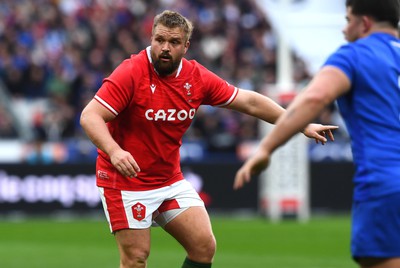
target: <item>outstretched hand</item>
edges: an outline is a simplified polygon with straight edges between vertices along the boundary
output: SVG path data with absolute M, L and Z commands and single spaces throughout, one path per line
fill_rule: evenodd
M 253 175 L 255 175 L 261 173 L 268 166 L 270 159 L 270 153 L 260 148 L 253 156 L 249 158 L 237 172 L 236 174 L 234 183 L 233 188 L 236 190 L 243 187 L 245 184 L 250 182 L 252 174 Z
M 328 138 L 332 141 L 334 141 L 334 137 L 332 131 L 339 128 L 338 126 L 328 125 L 317 124 L 311 123 L 302 131 L 303 134 L 309 138 L 315 139 L 316 143 L 322 142 L 320 143 L 323 145 L 327 142 L 327 138 Z
M 256 175 L 260 173 L 268 167 L 270 161 L 271 153 L 264 148 L 260 147 L 255 154 L 248 159 L 237 172 L 235 178 L 233 188 L 236 190 L 241 188 L 247 183 L 251 182 L 251 176 Z M 332 130 L 338 129 L 338 126 L 317 124 L 310 124 L 302 131 L 305 136 L 315 139 L 316 143 L 326 144 L 328 138 L 332 141 L 334 141 Z
M 241 188 L 247 183 L 251 182 L 251 176 L 256 175 L 260 173 L 269 166 L 270 159 L 271 153 L 264 149 L 265 148 L 260 147 L 257 152 L 246 161 L 241 168 L 237 171 L 234 182 L 233 188 L 236 190 Z M 332 141 L 334 141 L 332 130 L 338 129 L 338 126 L 317 124 L 310 124 L 303 130 L 303 134 L 308 137 L 315 139 L 316 143 L 326 144 L 328 138 Z

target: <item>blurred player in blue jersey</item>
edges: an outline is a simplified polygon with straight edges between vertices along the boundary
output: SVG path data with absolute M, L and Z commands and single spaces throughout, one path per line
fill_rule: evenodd
M 400 11 L 399 0 L 346 0 L 346 13 L 347 24 L 343 31 L 349 43 L 341 47 L 330 56 L 319 72 L 291 104 L 284 115 L 280 117 L 275 128 L 262 140 L 257 151 L 241 168 L 237 173 L 233 187 L 238 189 L 250 180 L 251 175 L 259 173 L 268 166 L 271 154 L 311 121 L 329 104 L 336 100 L 349 132 L 356 171 L 354 178 L 354 196 L 352 214 L 352 228 L 351 249 L 353 257 L 361 267 L 380 268 L 400 268 L 400 41 L 398 37 L 398 26 Z

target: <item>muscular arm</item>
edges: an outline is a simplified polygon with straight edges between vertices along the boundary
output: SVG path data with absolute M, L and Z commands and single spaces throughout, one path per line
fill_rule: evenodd
M 108 110 L 95 100 L 92 100 L 84 109 L 81 115 L 80 124 L 90 139 L 98 148 L 109 156 L 112 164 L 122 175 L 129 177 L 136 177 L 140 169 L 136 162 L 130 153 L 122 149 L 116 142 L 111 135 L 106 124 L 108 122 L 114 119 L 115 115 Z
M 276 123 L 276 127 L 272 130 L 270 134 L 263 139 L 260 146 L 272 153 L 276 148 L 284 144 L 292 137 L 318 116 L 325 107 L 350 89 L 350 82 L 346 75 L 340 70 L 335 67 L 327 66 L 322 69 L 309 84 L 294 100 L 289 106 L 286 113 L 280 117 Z
M 280 146 L 287 142 L 293 136 L 301 130 L 319 114 L 325 106 L 333 102 L 336 98 L 345 93 L 350 89 L 350 81 L 342 71 L 334 67 L 324 67 L 315 77 L 305 89 L 294 100 L 289 106 L 284 114 L 277 120 L 276 125 L 268 135 L 263 138 L 255 154 L 247 160 L 237 173 L 235 177 L 234 189 L 239 189 L 246 183 L 250 181 L 252 175 L 259 173 L 268 166 L 271 154 Z
M 98 148 L 104 152 L 109 155 L 115 150 L 121 147 L 115 142 L 110 133 L 107 127 L 106 123 L 110 121 L 115 118 L 115 115 L 108 110 L 95 100 L 91 100 L 91 101 L 84 109 L 81 114 L 80 123 L 89 138 L 94 144 Z
M 271 99 L 255 92 L 240 89 L 237 97 L 227 108 L 231 109 L 251 115 L 270 123 L 275 124 L 280 117 L 285 113 L 285 109 Z M 334 140 L 331 130 L 336 129 L 338 126 L 326 126 L 318 124 L 310 124 L 303 122 L 300 127 L 296 128 L 295 134 L 302 131 L 304 135 L 324 144 L 327 140 L 325 136 L 329 136 L 330 140 Z M 311 87 L 314 88 L 310 97 L 311 99 L 315 98 L 316 101 L 319 97 L 323 100 L 317 104 L 322 104 L 318 111 L 318 114 L 324 106 L 333 101 L 336 95 L 329 97 L 324 95 L 324 90 L 319 90 L 319 85 L 313 86 Z M 335 77 L 330 78 L 325 74 L 326 70 L 332 69 L 341 73 L 346 80 L 348 78 L 337 69 L 332 67 L 330 67 L 322 72 L 318 80 L 335 79 Z M 329 87 L 325 87 L 327 93 L 331 92 Z M 336 83 L 329 81 L 329 85 L 333 85 Z M 314 80 L 313 84 L 322 82 Z M 311 112 L 315 112 L 314 108 L 310 108 Z M 308 122 L 315 118 L 316 114 Z M 295 122 L 299 124 L 299 121 Z
M 239 89 L 238 95 L 232 103 L 225 108 L 227 108 L 241 112 L 249 115 L 254 116 L 265 121 L 269 123 L 274 124 L 279 117 L 285 112 L 285 109 L 283 108 L 271 99 L 258 93 L 251 91 Z

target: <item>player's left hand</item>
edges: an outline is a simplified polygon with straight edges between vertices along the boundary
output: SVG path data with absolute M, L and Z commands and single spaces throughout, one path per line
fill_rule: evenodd
M 237 172 L 236 174 L 234 183 L 233 188 L 236 190 L 243 187 L 245 184 L 250 182 L 252 174 L 253 175 L 255 175 L 260 173 L 269 165 L 270 157 L 270 153 L 260 148 L 253 156 L 249 158 Z
M 339 128 L 338 126 L 328 125 L 317 124 L 311 123 L 302 131 L 303 134 L 309 138 L 311 138 L 315 139 L 316 143 L 322 142 L 320 143 L 323 145 L 327 142 L 327 138 L 328 138 L 332 141 L 334 141 L 334 137 L 332 131 Z

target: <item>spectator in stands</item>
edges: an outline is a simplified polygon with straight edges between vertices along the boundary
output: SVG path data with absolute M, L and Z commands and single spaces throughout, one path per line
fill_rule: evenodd
M 17 134 L 16 130 L 13 124 L 12 116 L 11 115 L 4 106 L 0 104 L 0 139 L 5 139 L 14 138 Z

